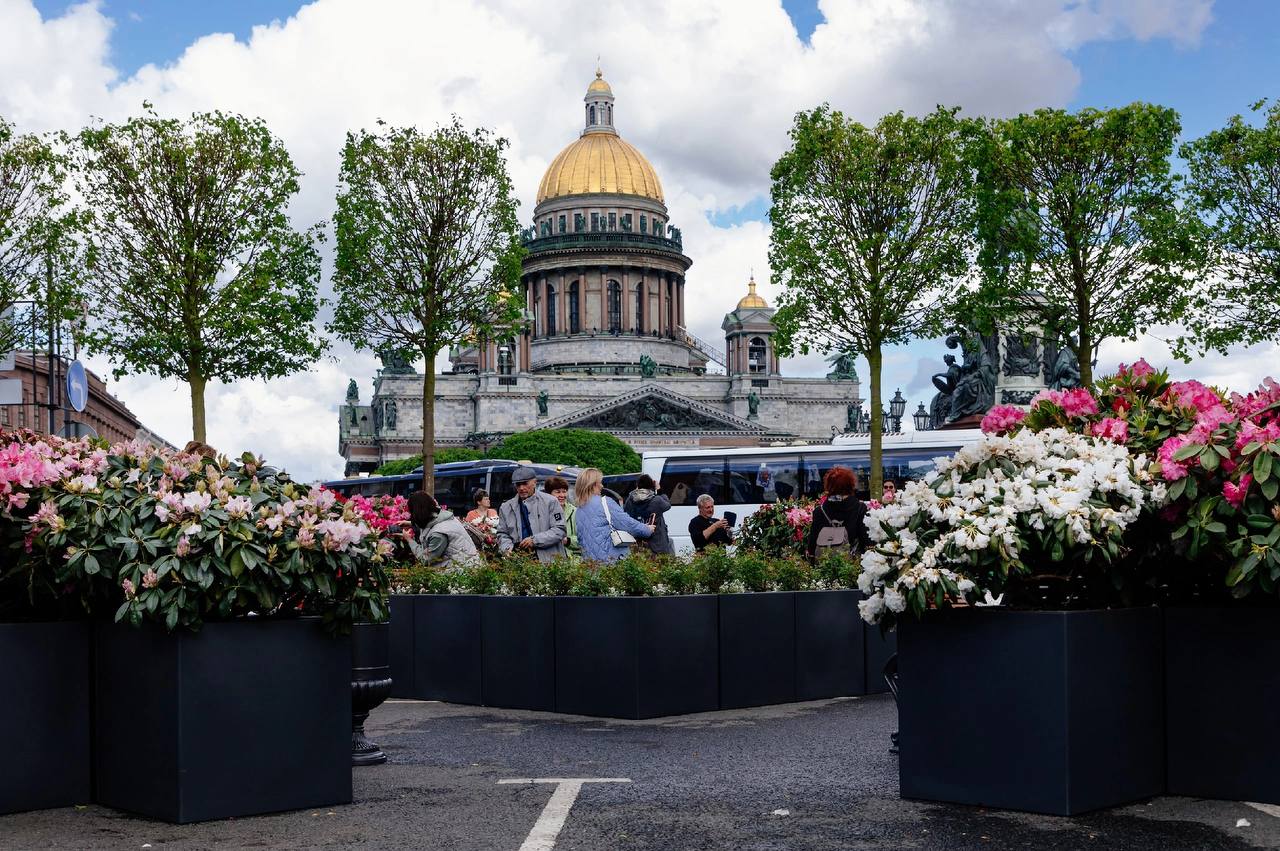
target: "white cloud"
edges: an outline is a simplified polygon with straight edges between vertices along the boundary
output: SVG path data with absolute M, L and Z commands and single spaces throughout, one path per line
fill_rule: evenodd
M 620 131 L 652 160 L 662 179 L 673 218 L 693 259 L 687 308 L 693 332 L 719 342 L 721 318 L 743 292 L 752 266 L 766 298 L 776 300 L 767 265 L 768 228 L 762 221 L 715 228 L 707 212 L 731 209 L 768 194 L 768 169 L 783 149 L 794 112 L 826 101 L 867 123 L 889 110 L 926 111 L 938 103 L 961 104 L 971 113 L 1005 114 L 1069 101 L 1080 77 L 1065 51 L 1095 39 L 1168 38 L 1192 45 L 1210 19 L 1204 0 L 1084 2 L 956 0 L 820 0 L 825 19 L 803 45 L 777 0 L 629 3 L 624 0 L 570 0 L 549 5 L 507 0 L 359 2 L 355 0 L 317 0 L 286 20 L 255 27 L 246 42 L 222 33 L 199 38 L 171 63 L 147 66 L 123 81 L 108 63 L 112 21 L 96 2 L 72 7 L 59 18 L 42 20 L 28 0 L 0 0 L 0 113 L 28 130 L 76 129 L 95 115 L 115 121 L 137 111 L 145 98 L 173 115 L 214 108 L 262 116 L 285 142 L 306 176 L 292 213 L 301 225 L 330 218 L 340 147 L 346 130 L 371 126 L 375 118 L 430 127 L 457 112 L 467 123 L 487 125 L 511 139 L 510 166 L 528 218 L 542 169 L 580 130 L 581 98 L 599 53 L 616 95 Z M 305 477 L 338 474 L 336 411 L 349 375 L 358 378 L 366 400 L 375 360 L 341 347 L 341 360 L 283 380 L 209 388 L 210 442 L 223 449 L 254 448 Z M 136 376 L 115 384 L 121 396 L 147 424 L 179 444 L 189 432 L 185 385 Z M 892 367 L 911 381 L 921 356 L 914 349 Z M 786 366 L 790 373 L 826 371 L 819 357 Z

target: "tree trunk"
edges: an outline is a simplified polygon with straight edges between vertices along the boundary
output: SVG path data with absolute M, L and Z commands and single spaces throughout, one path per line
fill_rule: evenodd
M 879 345 L 873 344 L 870 351 L 866 353 L 869 369 L 870 393 L 870 449 L 869 453 L 870 477 L 869 490 L 871 499 L 880 499 L 882 495 L 883 483 L 882 452 L 883 427 L 881 378 L 882 368 L 882 354 Z
M 205 395 L 206 379 L 193 370 L 188 372 L 188 381 L 190 389 L 192 414 L 193 440 L 202 443 L 206 443 L 206 424 Z
M 1092 369 L 1093 351 L 1094 346 L 1092 329 L 1087 321 L 1080 321 L 1078 343 L 1076 354 L 1079 364 L 1081 385 L 1086 388 L 1090 388 L 1093 383 Z
M 435 352 L 426 357 L 423 384 L 422 419 L 422 440 L 421 451 L 423 462 L 423 489 L 426 493 L 434 494 L 434 391 L 436 379 L 434 372 Z

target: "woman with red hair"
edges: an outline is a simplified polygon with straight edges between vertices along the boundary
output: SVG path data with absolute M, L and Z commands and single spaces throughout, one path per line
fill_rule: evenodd
M 854 496 L 857 488 L 857 476 L 850 468 L 837 466 L 829 470 L 823 479 L 824 497 L 813 512 L 812 523 L 806 542 L 806 552 L 812 558 L 817 556 L 819 550 L 829 551 L 846 548 L 852 556 L 863 552 L 870 544 L 865 524 L 866 506 Z

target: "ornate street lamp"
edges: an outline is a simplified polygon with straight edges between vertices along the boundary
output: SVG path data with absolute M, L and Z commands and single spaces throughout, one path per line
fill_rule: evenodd
M 932 417 L 926 409 L 923 402 L 920 402 L 917 410 L 913 415 L 914 424 L 917 431 L 924 431 L 932 429 Z
M 891 416 L 895 424 L 895 431 L 901 431 L 901 425 L 907 403 L 905 399 L 902 395 L 900 389 L 896 389 L 893 397 L 891 398 L 889 406 Z

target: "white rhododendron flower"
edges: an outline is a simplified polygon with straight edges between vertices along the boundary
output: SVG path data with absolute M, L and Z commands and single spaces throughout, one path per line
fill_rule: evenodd
M 991 594 L 976 581 L 977 575 L 1002 576 L 1030 570 L 1022 557 L 1044 558 L 1042 551 L 1056 552 L 1068 560 L 1110 547 L 1118 552 L 1123 531 L 1135 522 L 1144 507 L 1158 506 L 1167 499 L 1166 487 L 1151 480 L 1146 457 L 1131 458 L 1125 445 L 1056 429 L 1035 432 L 1024 429 L 1010 435 L 989 435 L 936 462 L 936 468 L 920 480 L 906 483 L 893 503 L 869 511 L 865 520 L 872 546 L 863 556 L 859 588 L 869 597 L 859 605 L 863 618 L 872 623 L 910 609 L 917 614 L 930 607 L 967 601 L 970 593 Z

